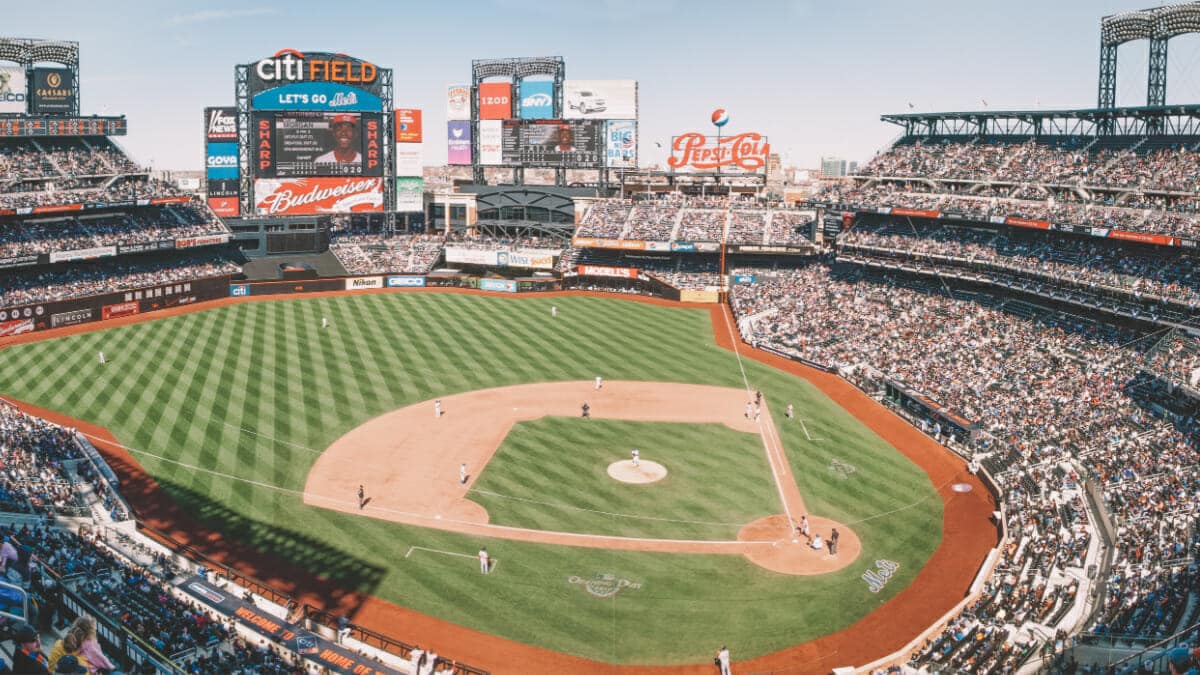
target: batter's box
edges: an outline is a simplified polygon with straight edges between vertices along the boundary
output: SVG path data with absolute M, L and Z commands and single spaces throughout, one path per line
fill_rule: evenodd
M 830 473 L 842 480 L 848 479 L 851 475 L 857 471 L 856 467 L 850 464 L 835 458 L 832 460 L 828 469 Z

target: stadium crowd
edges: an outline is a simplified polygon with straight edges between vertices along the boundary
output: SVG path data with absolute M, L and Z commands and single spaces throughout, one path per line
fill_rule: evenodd
M 798 211 L 777 205 L 769 206 L 752 202 L 726 201 L 726 199 L 673 196 L 657 199 L 633 200 L 609 199 L 593 203 L 585 214 L 575 236 L 648 241 L 725 242 L 732 244 L 790 244 L 809 243 L 809 239 L 795 230 L 815 218 L 813 211 Z
M 980 427 L 972 449 L 1005 490 L 1010 542 L 981 599 L 955 624 L 914 656 L 914 666 L 944 659 L 961 668 L 977 649 L 968 651 L 980 624 L 1017 633 L 1027 622 L 1052 629 L 1067 611 L 1076 590 L 1066 570 L 1079 567 L 1089 542 L 1079 488 L 1080 476 L 1099 485 L 1108 511 L 1120 528 L 1109 591 L 1095 633 L 1165 637 L 1180 622 L 1185 605 L 1171 604 L 1196 578 L 1186 563 L 1200 554 L 1196 528 L 1200 504 L 1200 420 L 1149 402 L 1140 384 L 1159 375 L 1176 377 L 1192 363 L 1180 367 L 1172 336 L 1150 335 L 1022 303 L 842 266 L 815 265 L 794 271 L 741 270 L 757 276 L 756 284 L 734 286 L 731 299 L 751 342 L 828 366 L 871 391 L 890 381 L 921 393 Z M 921 422 L 931 433 L 949 435 L 933 418 Z
M 166 259 L 118 258 L 110 261 L 74 264 L 65 267 L 12 273 L 0 279 L 0 303 L 8 306 L 29 304 L 97 295 L 171 283 L 191 282 L 199 279 L 240 273 L 242 267 L 232 259 L 220 253 L 196 252 L 182 254 Z
M 225 234 L 230 233 L 219 220 L 209 215 L 206 209 L 197 204 L 165 207 L 149 207 L 128 212 L 84 218 L 67 217 L 62 219 L 0 223 L 0 258 L 83 249 L 102 246 L 138 244 L 178 238 Z

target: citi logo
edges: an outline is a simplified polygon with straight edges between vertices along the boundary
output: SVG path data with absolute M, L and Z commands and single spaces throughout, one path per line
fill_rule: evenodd
M 543 92 L 539 92 L 526 97 L 522 99 L 521 104 L 524 107 L 548 107 L 552 105 L 552 99 L 550 95 Z

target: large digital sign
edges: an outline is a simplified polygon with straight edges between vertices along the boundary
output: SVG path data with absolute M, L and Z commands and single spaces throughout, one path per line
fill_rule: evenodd
M 637 119 L 637 82 L 633 80 L 565 80 L 563 84 L 563 117 L 570 119 Z
M 283 178 L 305 176 L 321 177 L 342 176 L 381 176 L 383 172 L 382 135 L 383 126 L 382 115 L 350 112 L 337 113 L 298 111 L 280 111 L 255 114 L 254 124 L 256 176 Z
M 598 168 L 604 166 L 604 122 L 599 120 L 504 120 L 502 130 L 501 147 L 503 165 L 538 167 L 561 167 Z
M 301 83 L 323 82 L 345 85 L 370 92 L 377 95 L 381 93 L 379 70 L 373 63 L 345 55 L 320 52 L 305 53 L 294 49 L 283 49 L 268 57 L 249 65 L 250 92 L 254 94 L 266 90 Z
M 479 88 L 479 120 L 502 120 L 512 118 L 512 87 L 510 83 L 504 82 L 502 83 L 480 83 Z
M 316 178 L 262 179 L 254 180 L 255 212 L 260 216 L 301 215 L 383 211 L 383 189 L 382 178 Z
M 382 108 L 382 101 L 380 97 L 368 92 L 350 86 L 326 82 L 303 82 L 274 88 L 258 93 L 253 98 L 252 105 L 255 110 L 348 111 L 379 112 Z
M 23 118 L 0 118 L 0 137 L 61 136 L 88 136 L 125 135 L 127 130 L 126 120 L 122 117 L 90 117 L 86 118 L 62 117 L 27 117 Z
M 24 67 L 2 66 L 0 70 L 0 113 L 13 113 L 20 114 L 27 112 L 27 82 Z
M 34 68 L 33 73 L 33 81 L 32 98 L 29 109 L 31 113 L 69 113 L 77 108 L 76 103 L 78 92 L 72 71 L 66 68 Z
M 554 82 L 541 80 L 525 80 L 520 82 L 519 89 L 519 118 L 524 119 L 549 119 L 554 117 L 553 99 L 554 91 Z

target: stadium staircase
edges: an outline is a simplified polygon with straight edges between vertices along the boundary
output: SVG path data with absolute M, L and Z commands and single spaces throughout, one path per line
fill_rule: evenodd
M 680 230 L 685 208 L 679 208 L 674 218 L 674 222 L 669 236 L 668 237 L 668 241 L 676 241 Z

